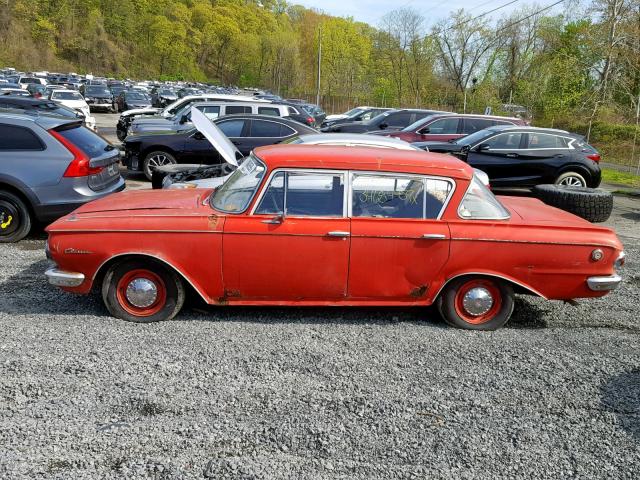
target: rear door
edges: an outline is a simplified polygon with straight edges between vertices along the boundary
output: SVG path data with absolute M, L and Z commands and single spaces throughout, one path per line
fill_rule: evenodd
M 569 148 L 569 139 L 564 137 L 547 133 L 541 133 L 530 131 L 526 136 L 526 144 L 525 148 L 518 152 L 518 159 L 520 175 L 519 184 L 528 186 L 543 183 L 553 183 L 561 168 L 568 163 L 572 161 L 574 150 Z
M 250 131 L 247 138 L 244 141 L 249 149 L 249 151 L 259 146 L 270 145 L 279 143 L 296 134 L 295 130 L 287 125 L 276 121 L 257 119 L 252 119 L 250 122 Z
M 423 301 L 431 292 L 431 284 L 447 261 L 449 256 L 450 233 L 447 223 L 439 218 L 454 188 L 454 182 L 448 179 L 386 173 L 351 172 L 351 250 L 349 268 L 348 294 L 350 299 L 416 303 Z
M 234 118 L 232 119 L 222 119 L 216 123 L 217 127 L 222 131 L 243 155 L 248 155 L 252 149 L 252 147 L 249 141 L 250 125 L 250 120 L 238 118 Z

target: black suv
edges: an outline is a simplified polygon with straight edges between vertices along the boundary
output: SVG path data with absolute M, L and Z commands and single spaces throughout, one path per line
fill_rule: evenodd
M 506 126 L 494 126 L 448 142 L 416 142 L 411 145 L 433 152 L 449 153 L 464 160 L 472 166 L 487 173 L 492 187 L 529 187 L 541 184 L 553 183 L 566 186 L 597 188 L 601 182 L 600 155 L 596 149 L 587 143 L 582 136 L 561 130 L 530 127 Z

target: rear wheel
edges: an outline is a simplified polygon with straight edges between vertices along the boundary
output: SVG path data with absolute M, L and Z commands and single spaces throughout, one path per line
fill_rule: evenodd
M 185 299 L 185 291 L 181 278 L 174 272 L 154 261 L 131 260 L 119 263 L 111 267 L 104 278 L 102 288 L 103 301 L 108 310 L 113 316 L 127 321 L 145 323 L 168 320 L 174 317 L 181 309 Z
M 16 242 L 24 238 L 29 232 L 31 228 L 31 217 L 28 209 L 24 202 L 17 196 L 10 192 L 0 190 L 0 243 L 7 243 Z
M 148 180 L 152 180 L 153 170 L 158 167 L 177 163 L 176 159 L 170 153 L 163 151 L 153 151 L 147 155 L 143 161 L 143 171 Z
M 460 328 L 474 330 L 494 330 L 504 325 L 510 319 L 514 306 L 514 296 L 512 287 L 501 280 L 485 277 L 462 277 L 449 283 L 439 297 L 437 305 L 442 317 L 448 324 Z
M 580 174 L 576 172 L 570 171 L 571 172 L 566 172 L 558 176 L 555 182 L 554 181 L 555 185 L 563 186 L 568 187 L 586 187 L 587 185 L 585 178 Z

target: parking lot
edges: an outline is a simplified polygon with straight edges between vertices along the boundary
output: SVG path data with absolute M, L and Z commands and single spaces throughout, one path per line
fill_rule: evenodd
M 497 332 L 470 332 L 446 327 L 433 309 L 257 308 L 208 307 L 192 301 L 174 321 L 148 325 L 131 324 L 109 317 L 98 296 L 76 297 L 48 285 L 43 274 L 47 265 L 42 232 L 0 249 L 0 323 L 3 334 L 0 353 L 0 443 L 0 477 L 5 478 L 467 478 L 636 478 L 640 467 L 640 265 L 640 199 L 616 195 L 613 214 L 608 223 L 624 243 L 627 256 L 622 287 L 602 299 L 582 301 L 578 306 L 519 296 L 512 321 Z M 115 141 L 115 115 L 96 115 L 99 129 L 108 138 Z M 127 178 L 130 188 L 149 186 L 140 177 Z

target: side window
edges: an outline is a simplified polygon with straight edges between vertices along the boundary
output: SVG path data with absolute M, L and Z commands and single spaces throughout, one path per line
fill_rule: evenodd
M 548 134 L 534 133 L 529 133 L 528 148 L 531 149 L 562 149 L 567 148 L 567 143 L 565 139 L 561 137 L 553 135 Z
M 464 118 L 463 121 L 463 126 L 462 133 L 466 134 L 470 134 L 483 129 L 490 127 L 494 122 L 488 119 L 474 118 Z
M 243 129 L 245 122 L 244 120 L 235 119 L 228 121 L 222 122 L 217 124 L 218 127 L 226 136 L 231 138 L 236 137 L 241 137 L 242 135 Z
M 278 108 L 268 107 L 259 107 L 258 110 L 258 114 L 268 115 L 275 116 L 280 116 L 280 112 Z
M 443 119 L 436 120 L 426 126 L 424 130 L 429 129 L 426 133 L 433 134 L 457 134 L 459 119 L 457 118 L 445 118 Z
M 40 151 L 46 149 L 39 138 L 31 131 L 27 128 L 4 124 L 0 124 L 0 150 L 16 150 L 31 151 L 36 150 Z
M 399 127 L 403 127 L 408 126 L 411 122 L 412 118 L 412 114 L 409 112 L 399 112 L 401 113 L 392 114 L 387 117 L 383 123 L 385 123 L 390 126 Z
M 252 120 L 251 125 L 251 137 L 259 137 L 263 138 L 268 137 L 281 137 L 281 124 L 276 122 L 257 120 Z
M 255 213 L 260 214 L 273 214 L 282 213 L 293 216 L 342 217 L 344 206 L 344 174 L 332 174 L 297 172 L 278 172 L 272 179 Z
M 287 107 L 289 115 L 296 115 L 300 114 L 298 110 L 294 107 L 289 106 Z
M 487 140 L 481 143 L 488 145 L 491 150 L 511 150 L 520 149 L 520 145 L 522 134 L 520 133 L 506 133 L 504 134 L 500 134 Z
M 220 115 L 220 106 L 205 106 L 197 108 L 201 111 L 201 112 L 205 114 L 205 116 L 212 120 L 218 118 Z
M 425 179 L 418 177 L 403 177 L 368 175 L 360 175 L 356 174 L 353 178 L 352 191 L 352 217 L 359 217 L 421 219 L 425 218 L 434 219 L 438 217 L 451 190 L 451 184 L 445 180 L 431 179 Z
M 250 106 L 248 106 L 227 105 L 226 108 L 226 114 L 230 115 L 231 114 L 253 113 Z

